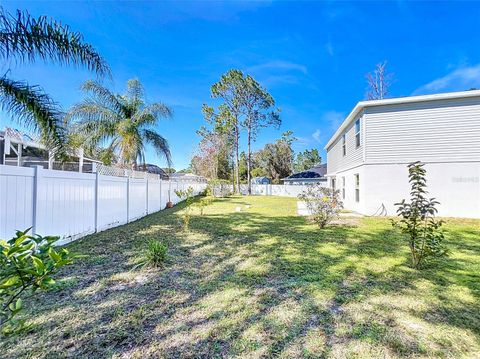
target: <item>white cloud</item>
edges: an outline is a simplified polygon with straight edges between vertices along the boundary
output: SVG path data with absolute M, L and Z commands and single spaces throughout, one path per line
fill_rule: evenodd
M 434 93 L 444 91 L 458 91 L 467 90 L 471 88 L 476 88 L 480 87 L 480 64 L 477 65 L 458 68 L 444 76 L 436 79 L 419 87 L 412 93 L 413 95 Z
M 257 72 L 270 71 L 268 72 L 277 71 L 298 71 L 307 74 L 307 67 L 303 65 L 282 60 L 276 60 L 272 61 L 249 67 L 246 72 Z
M 316 129 L 316 130 L 312 135 L 312 136 L 317 142 L 321 142 L 321 135 L 322 133 L 320 129 Z

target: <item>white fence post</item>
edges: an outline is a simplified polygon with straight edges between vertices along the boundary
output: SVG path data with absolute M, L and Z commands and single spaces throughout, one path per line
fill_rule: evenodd
M 130 197 L 130 177 L 127 177 L 127 193 L 126 197 L 127 201 L 127 223 L 131 222 L 130 221 Z
M 38 218 L 37 216 L 39 204 L 38 191 L 39 193 L 39 185 L 41 185 L 41 178 L 43 174 L 42 172 L 43 168 L 42 166 L 36 165 L 38 166 L 34 166 L 35 172 L 34 171 L 33 190 L 33 206 L 32 211 L 33 209 L 32 216 L 32 233 L 33 235 L 37 234 L 38 226 Z
M 148 202 L 149 192 L 149 187 L 148 176 L 146 179 L 146 187 L 145 185 L 146 193 L 146 213 L 148 216 L 149 212 Z
M 95 172 L 95 180 L 94 199 L 94 212 L 95 210 L 94 219 L 94 229 L 96 233 L 98 230 L 98 207 L 99 198 L 98 200 L 99 186 L 99 176 L 98 172 Z

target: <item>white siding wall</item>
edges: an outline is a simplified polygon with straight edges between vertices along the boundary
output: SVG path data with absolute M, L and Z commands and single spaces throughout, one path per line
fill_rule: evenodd
M 424 166 L 427 172 L 427 181 L 429 196 L 437 199 L 440 203 L 438 216 L 453 217 L 480 218 L 480 163 L 431 163 Z M 368 215 L 379 214 L 379 210 L 383 205 L 388 216 L 396 215 L 396 208 L 394 204 L 404 199 L 408 200 L 410 196 L 410 187 L 408 181 L 408 170 L 405 164 L 390 164 L 386 165 L 363 165 L 365 190 L 367 198 L 364 210 L 359 212 Z
M 366 201 L 366 182 L 364 170 L 365 166 L 361 166 L 345 171 L 337 172 L 336 177 L 336 189 L 340 191 L 340 197 L 342 200 L 345 209 L 354 211 L 360 213 L 364 213 L 365 209 Z M 360 177 L 360 198 L 359 202 L 356 201 L 355 194 L 355 174 L 358 174 Z M 342 194 L 342 178 L 345 177 L 345 199 L 343 199 Z
M 345 129 L 346 139 L 346 156 L 343 156 L 342 139 L 342 135 L 340 135 L 327 151 L 327 173 L 332 174 L 338 171 L 345 170 L 359 165 L 363 163 L 363 148 L 364 144 L 363 131 L 364 122 L 362 117 L 361 122 L 361 143 L 360 147 L 356 148 L 355 135 L 355 120 Z
M 419 160 L 425 162 L 480 161 L 480 97 L 466 99 L 442 101 L 435 101 L 398 105 L 383 106 L 367 108 L 364 116 L 366 128 L 366 163 L 407 163 Z

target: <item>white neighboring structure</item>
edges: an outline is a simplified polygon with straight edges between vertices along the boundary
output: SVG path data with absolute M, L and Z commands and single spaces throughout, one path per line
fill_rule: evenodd
M 348 116 L 325 146 L 327 153 L 327 175 L 330 185 L 339 190 L 344 202 L 345 208 L 367 215 L 396 215 L 396 210 L 394 204 L 404 198 L 409 199 L 408 164 L 417 161 L 425 163 L 429 196 L 434 197 L 441 203 L 438 207 L 440 216 L 480 218 L 480 90 L 359 102 Z

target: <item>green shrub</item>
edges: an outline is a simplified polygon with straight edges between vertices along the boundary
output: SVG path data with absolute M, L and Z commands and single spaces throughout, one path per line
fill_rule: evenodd
M 37 235 L 33 236 L 27 235 L 29 229 L 22 232 L 17 230 L 16 236 L 8 241 L 0 239 L 0 326 L 2 333 L 7 334 L 20 330 L 25 327 L 24 321 L 16 320 L 15 317 L 23 308 L 22 298 L 33 294 L 38 290 L 46 290 L 52 288 L 55 283 L 51 276 L 64 266 L 71 263 L 73 258 L 66 249 L 54 249 L 53 244 L 60 238 L 51 236 L 43 237 Z
M 304 201 L 311 217 L 314 222 L 322 229 L 334 219 L 338 217 L 339 212 L 343 209 L 343 204 L 339 198 L 339 191 L 324 187 L 319 184 L 310 185 L 298 196 L 300 200 Z
M 160 241 L 156 240 L 150 240 L 147 245 L 147 249 L 146 250 L 143 258 L 139 265 L 144 266 L 159 267 L 163 266 L 167 258 L 168 250 L 168 246 L 164 243 Z
M 409 204 L 404 199 L 399 203 L 395 203 L 398 207 L 397 212 L 401 219 L 398 221 L 392 220 L 392 225 L 398 228 L 407 235 L 408 244 L 410 248 L 412 257 L 412 267 L 417 268 L 430 259 L 437 258 L 446 255 L 446 251 L 443 247 L 442 243 L 444 239 L 444 235 L 440 229 L 444 221 L 434 219 L 437 212 L 436 205 L 440 204 L 433 198 L 427 198 L 426 171 L 420 162 L 415 162 L 408 165 L 409 173 L 409 181 L 411 185 L 411 199 Z
M 207 197 L 203 197 L 198 200 L 198 201 L 194 203 L 194 206 L 199 209 L 201 217 L 204 213 L 204 209 L 211 204 L 213 200 L 212 197 L 208 196 Z
M 176 189 L 175 194 L 183 200 L 185 201 L 185 206 L 183 210 L 181 212 L 182 219 L 184 223 L 184 230 L 188 231 L 189 229 L 189 225 L 191 217 L 192 205 L 194 201 L 193 192 L 193 187 L 189 187 L 185 190 L 177 190 Z

